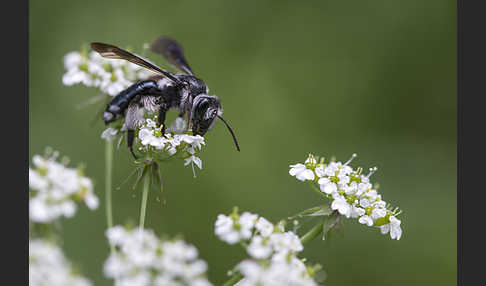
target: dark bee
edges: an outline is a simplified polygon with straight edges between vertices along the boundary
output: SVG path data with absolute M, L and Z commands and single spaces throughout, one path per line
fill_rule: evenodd
M 144 109 L 153 112 L 158 112 L 158 123 L 162 128 L 162 135 L 166 132 L 165 123 L 166 114 L 169 109 L 175 109 L 179 111 L 179 118 L 187 114 L 188 129 L 190 124 L 194 135 L 203 135 L 214 126 L 216 118 L 220 118 L 227 127 L 233 138 L 236 148 L 240 150 L 235 134 L 229 125 L 222 116 L 222 109 L 218 97 L 208 95 L 208 88 L 204 81 L 196 77 L 187 62 L 181 45 L 174 40 L 166 36 L 161 36 L 151 44 L 151 51 L 163 55 L 166 60 L 185 74 L 172 74 L 129 52 L 112 45 L 101 43 L 91 43 L 91 48 L 106 58 L 126 60 L 152 71 L 156 74 L 146 80 L 137 82 L 121 92 L 110 101 L 103 115 L 103 119 L 106 125 L 124 116 L 127 130 L 127 142 L 132 155 L 137 158 L 133 151 L 134 130 L 142 123 L 139 113 Z

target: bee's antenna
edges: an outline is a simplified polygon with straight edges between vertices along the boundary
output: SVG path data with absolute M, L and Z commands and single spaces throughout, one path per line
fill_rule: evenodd
M 228 129 L 232 136 L 235 144 L 238 151 L 240 151 L 240 147 L 239 146 L 235 135 L 232 129 L 229 124 L 225 121 L 223 117 L 219 115 L 216 116 L 221 119 Z

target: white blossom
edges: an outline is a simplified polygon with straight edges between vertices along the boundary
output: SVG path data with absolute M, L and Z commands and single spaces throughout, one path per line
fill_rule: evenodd
M 91 286 L 92 284 L 89 280 L 78 275 L 73 274 L 72 268 L 70 262 L 65 257 L 61 249 L 53 243 L 40 239 L 33 240 L 29 240 L 29 286 L 42 286 L 46 285 L 53 286 Z
M 291 176 L 295 176 L 298 180 L 303 181 L 310 180 L 314 180 L 314 172 L 306 167 L 305 165 L 298 163 L 300 164 L 290 165 L 291 169 L 290 168 L 289 173 Z
M 270 239 L 269 239 L 258 235 L 253 237 L 249 245 L 248 246 L 247 250 L 250 256 L 251 256 L 258 259 L 267 258 L 272 254 L 273 250 L 272 243 L 271 245 Z
M 390 216 L 389 219 L 390 222 L 387 224 L 380 227 L 381 229 L 382 234 L 385 234 L 389 232 L 392 239 L 396 239 L 398 240 L 400 239 L 402 234 L 402 230 L 400 226 L 401 222 L 400 220 L 393 216 Z
M 101 137 L 103 139 L 107 141 L 113 141 L 115 139 L 118 132 L 118 130 L 111 127 L 109 127 L 102 132 Z
M 239 263 L 236 268 L 244 277 L 235 285 L 317 285 L 311 276 L 307 268 L 303 262 L 297 258 L 297 254 L 303 250 L 303 245 L 298 236 L 293 231 L 285 231 L 283 224 L 279 224 L 277 228 L 270 222 L 263 217 L 248 212 L 238 215 L 236 208 L 230 216 L 219 214 L 216 223 L 215 233 L 222 240 L 230 244 L 241 242 L 247 245 L 246 249 L 251 259 L 246 259 Z M 241 235 L 245 231 L 248 235 Z
M 242 240 L 246 240 L 250 238 L 258 216 L 245 211 L 241 216 L 227 216 L 222 214 L 218 215 L 217 219 L 215 223 L 215 234 L 222 240 L 230 244 L 234 244 Z
M 318 285 L 309 274 L 304 263 L 293 256 L 290 260 L 286 259 L 272 260 L 269 265 L 262 265 L 255 261 L 251 260 L 244 260 L 238 264 L 237 268 L 243 276 L 243 279 L 238 282 L 237 286 L 255 286 L 259 285 L 272 286 L 292 286 L 296 285 L 307 286 L 307 285 L 311 286 Z
M 356 157 L 355 153 L 348 161 L 344 163 L 333 161 L 326 164 L 322 158 L 319 162 L 318 158 L 311 155 L 305 160 L 304 164 L 299 163 L 290 166 L 289 174 L 302 181 L 309 180 L 314 180 L 314 176 L 320 179 L 316 180 L 321 192 L 325 194 L 330 201 L 330 205 L 331 209 L 336 211 L 347 218 L 357 218 L 360 223 L 368 226 L 379 227 L 384 234 L 390 232 L 392 239 L 400 238 L 401 234 L 400 221 L 394 217 L 402 212 L 397 208 L 393 210 L 386 202 L 382 200 L 382 196 L 373 187 L 373 185 L 368 178 L 378 169 L 372 167 L 367 175 L 362 175 L 362 167 L 355 170 L 348 164 Z
M 150 75 L 149 71 L 139 66 L 124 60 L 118 59 L 112 59 L 104 58 L 97 53 L 93 51 L 89 53 L 74 51 L 65 55 L 64 60 L 64 64 L 66 72 L 63 76 L 62 81 L 64 85 L 82 84 L 89 87 L 95 87 L 104 93 L 110 96 L 115 96 L 138 80 L 146 79 Z
M 199 135 L 177 134 L 166 133 L 162 136 L 161 127 L 157 127 L 155 121 L 149 118 L 145 120 L 145 122 L 141 127 L 138 134 L 138 137 L 142 146 L 141 151 L 146 153 L 155 152 L 159 154 L 165 153 L 169 157 L 180 153 L 184 159 L 184 165 L 194 165 L 201 169 L 202 169 L 202 161 L 196 154 L 202 149 L 202 145 L 205 145 L 204 137 Z
M 255 227 L 259 232 L 262 237 L 267 237 L 271 235 L 274 229 L 274 225 L 263 217 L 259 217 L 257 222 L 255 225 Z
M 198 252 L 195 247 L 181 240 L 161 240 L 150 230 L 135 229 L 129 230 L 121 226 L 114 226 L 106 231 L 106 235 L 110 244 L 116 248 L 116 251 L 112 252 L 105 262 L 104 267 L 104 272 L 107 277 L 116 280 L 118 285 L 132 285 L 136 286 L 143 285 L 212 285 L 205 276 L 207 269 L 207 263 L 198 258 Z
M 91 209 L 96 209 L 99 204 L 98 197 L 94 194 L 92 181 L 88 178 L 82 175 L 78 169 L 69 168 L 62 164 L 56 161 L 56 157 L 45 158 L 36 154 L 32 159 L 34 167 L 29 169 L 29 185 L 30 189 L 29 210 L 29 216 L 30 220 L 40 223 L 45 223 L 50 222 L 61 217 L 72 217 L 77 209 L 76 201 L 83 201 Z

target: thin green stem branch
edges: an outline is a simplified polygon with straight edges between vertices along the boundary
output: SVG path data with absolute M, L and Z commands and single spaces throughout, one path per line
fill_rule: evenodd
M 240 280 L 244 277 L 243 276 L 242 274 L 238 272 L 238 273 L 233 276 L 227 281 L 222 285 L 225 286 L 231 286 L 235 284 Z
M 146 172 L 145 175 L 143 187 L 142 201 L 141 205 L 140 220 L 139 225 L 140 229 L 143 229 L 144 227 L 145 218 L 146 214 L 146 210 L 148 195 L 149 190 L 150 186 L 151 173 L 150 172 Z
M 328 200 L 328 199 L 327 195 L 319 190 L 315 185 L 313 181 L 307 181 L 312 190 L 318 194 L 318 195 L 327 200 Z
M 105 151 L 105 209 L 108 229 L 109 228 L 113 227 L 112 201 L 112 188 L 113 156 L 113 142 L 106 140 Z M 114 251 L 114 247 L 110 246 L 112 252 Z
M 322 233 L 323 230 L 323 226 L 326 218 L 324 217 L 323 219 L 310 230 L 300 238 L 300 239 L 303 245 L 304 244 Z

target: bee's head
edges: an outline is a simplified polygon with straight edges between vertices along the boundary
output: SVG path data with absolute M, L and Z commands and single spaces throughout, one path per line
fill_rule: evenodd
M 215 122 L 218 115 L 222 115 L 222 111 L 221 106 L 219 100 L 216 96 L 211 96 L 202 94 L 197 96 L 194 100 L 192 110 L 192 128 L 195 135 L 199 135 L 203 136 L 207 131 L 211 129 Z
M 219 100 L 216 96 L 211 96 L 204 94 L 200 94 L 194 99 L 192 107 L 192 128 L 194 135 L 199 135 L 204 136 L 205 133 L 212 128 L 217 118 L 221 119 L 228 129 L 232 136 L 238 152 L 240 149 L 234 133 L 228 123 L 223 119 L 222 114 L 222 109 Z

